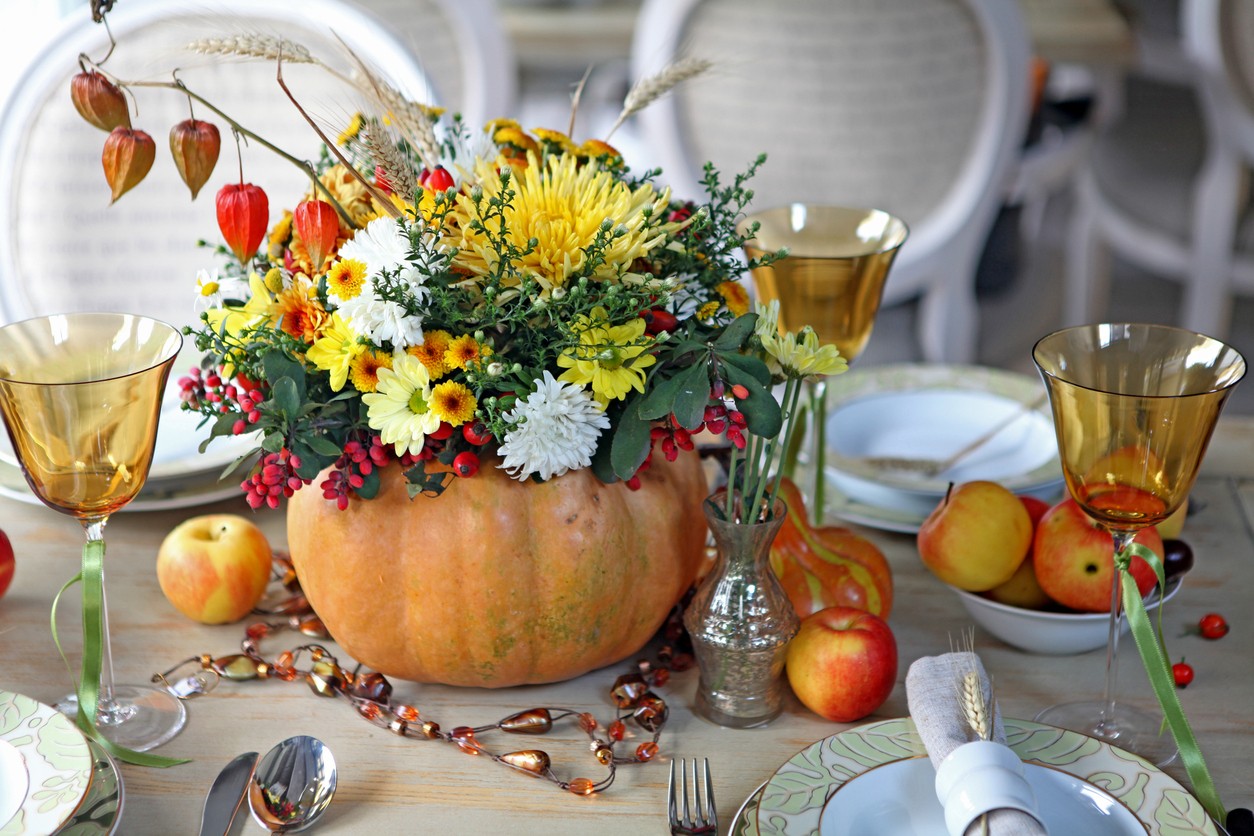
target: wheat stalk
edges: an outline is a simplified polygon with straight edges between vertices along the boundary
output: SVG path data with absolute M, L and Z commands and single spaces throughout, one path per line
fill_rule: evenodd
M 236 36 L 198 39 L 188 44 L 186 49 L 200 54 L 236 56 L 272 60 L 280 58 L 290 63 L 322 64 L 305 47 L 290 40 L 252 33 Z
M 418 176 L 412 164 L 389 134 L 375 123 L 368 123 L 362 130 L 362 141 L 374 162 L 383 169 L 394 191 L 413 203 Z
M 978 672 L 972 669 L 964 675 L 961 685 L 960 694 L 960 703 L 962 707 L 964 718 L 979 740 L 990 740 L 992 732 L 991 717 Z
M 644 109 L 678 85 L 707 71 L 712 65 L 710 61 L 701 58 L 689 57 L 669 64 L 658 73 L 642 79 L 632 86 L 624 100 L 623 107 L 614 124 L 606 136 L 606 140 L 629 118 Z

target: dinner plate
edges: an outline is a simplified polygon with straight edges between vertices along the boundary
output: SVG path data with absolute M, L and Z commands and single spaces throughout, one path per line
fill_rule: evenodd
M 1073 816 L 1078 805 L 1091 804 L 1091 797 L 1077 797 L 1080 786 L 1094 788 L 1126 808 L 1150 836 L 1218 835 L 1200 803 L 1176 781 L 1139 757 L 1084 734 L 1028 721 L 1005 718 L 1006 743 L 1027 763 L 1053 768 L 1078 780 L 1075 791 L 1063 794 Z M 837 791 L 875 768 L 927 755 L 911 719 L 900 718 L 863 725 L 818 741 L 791 758 L 767 782 L 757 806 L 757 829 L 745 832 L 754 836 L 811 836 L 819 831 L 825 807 L 842 794 Z M 898 792 L 890 784 L 867 782 L 864 793 L 851 793 L 867 805 L 895 800 L 877 796 L 882 792 Z M 921 797 L 911 796 L 913 805 L 938 804 L 933 789 Z M 1094 832 L 1084 828 L 1062 832 Z
M 117 832 L 121 820 L 124 801 L 124 785 L 115 763 L 108 753 L 94 741 L 87 740 L 93 759 L 93 775 L 90 789 L 76 813 L 56 832 L 56 836 L 108 836 Z
M 871 506 L 925 517 L 947 490 L 949 483 L 986 479 L 998 482 L 1018 493 L 1042 494 L 1056 492 L 1063 482 L 1049 405 L 1038 402 L 1044 390 L 1040 382 L 1028 376 L 987 367 L 926 364 L 899 364 L 854 371 L 829 382 L 826 425 L 829 451 L 825 464 L 825 477 L 852 500 Z M 876 466 L 867 457 L 944 459 L 1006 420 L 1020 415 L 952 468 L 934 477 Z
M 79 807 L 88 791 L 92 778 L 92 756 L 86 740 L 69 718 L 52 708 L 23 695 L 0 691 L 0 739 L 12 745 L 23 756 L 29 781 L 25 797 L 18 811 L 6 824 L 0 825 L 0 836 L 51 833 L 71 817 Z
M 29 781 L 24 758 L 14 745 L 0 739 L 0 826 L 4 826 L 17 813 L 26 797 Z

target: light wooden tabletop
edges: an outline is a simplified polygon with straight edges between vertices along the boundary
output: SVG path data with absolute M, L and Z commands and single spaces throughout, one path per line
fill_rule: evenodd
M 604 794 L 584 799 L 441 743 L 397 738 L 364 722 L 344 701 L 318 698 L 302 685 L 270 681 L 221 685 L 213 694 L 189 703 L 189 726 L 160 752 L 194 759 L 192 763 L 164 770 L 122 766 L 127 796 L 121 833 L 195 833 L 205 793 L 219 770 L 240 751 L 265 750 L 290 734 L 313 734 L 328 743 L 339 763 L 339 792 L 317 831 L 332 834 L 441 832 L 448 833 L 641 834 L 666 833 L 665 799 L 668 763 L 672 757 L 709 756 L 724 833 L 742 800 L 800 748 L 844 728 L 816 717 L 790 697 L 784 714 L 767 728 L 745 731 L 724 730 L 692 715 L 696 672 L 678 674 L 662 692 L 672 709 L 657 762 L 620 769 L 616 784 Z M 1254 717 L 1248 696 L 1254 693 L 1254 616 L 1248 603 L 1254 595 L 1254 419 L 1224 419 L 1195 492 L 1185 537 L 1196 553 L 1197 565 L 1165 615 L 1164 630 L 1172 658 L 1186 656 L 1198 674 L 1181 696 L 1226 805 L 1254 807 Z M 200 626 L 179 615 L 162 596 L 155 577 L 155 554 L 164 535 L 182 519 L 208 510 L 248 512 L 241 501 L 190 510 L 120 514 L 109 524 L 107 568 L 114 653 L 118 682 L 147 682 L 151 674 L 197 653 L 230 654 L 237 649 L 243 626 Z M 0 523 L 13 541 L 18 563 L 14 585 L 0 602 L 0 687 L 52 703 L 70 686 L 48 628 L 49 605 L 58 587 L 77 570 L 81 535 L 75 522 L 46 509 L 0 498 Z M 919 563 L 912 536 L 867 530 L 893 564 L 898 598 L 890 620 L 901 650 L 897 688 L 872 720 L 906 715 L 905 672 L 914 658 L 945 652 L 970 624 L 957 598 L 943 588 Z M 491 723 L 515 711 L 547 704 L 592 711 L 604 724 L 614 717 L 607 690 L 626 662 L 563 684 L 492 691 L 397 683 L 399 693 L 444 727 Z M 995 681 L 1004 714 L 1025 719 L 1062 698 L 1099 696 L 1105 667 L 1103 650 L 1072 657 L 1030 656 L 977 630 L 976 646 Z M 549 751 L 562 777 L 602 777 L 583 734 L 565 725 L 558 734 L 523 741 Z M 1153 703 L 1147 682 L 1130 642 L 1124 645 L 1119 697 L 1130 702 Z M 1233 632 L 1218 642 L 1180 634 L 1210 610 L 1226 614 Z M 62 637 L 75 664 L 78 656 L 77 607 L 63 606 Z M 255 516 L 277 546 L 285 541 L 281 513 Z M 260 832 L 254 824 L 237 822 L 236 832 Z M 1178 763 L 1165 771 L 1186 782 Z

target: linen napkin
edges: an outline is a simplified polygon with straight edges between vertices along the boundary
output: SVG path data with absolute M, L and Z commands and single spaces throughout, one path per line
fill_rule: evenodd
M 991 688 L 980 658 L 973 652 L 956 652 L 933 657 L 922 657 L 911 664 L 906 680 L 909 710 L 934 767 L 939 769 L 956 749 L 979 738 L 969 723 L 961 702 L 964 678 L 970 672 L 976 672 L 983 705 L 988 707 L 989 740 L 1004 747 L 1005 735 L 1000 713 L 991 696 Z M 1045 836 L 1046 830 L 1034 816 L 1017 809 L 996 809 L 988 814 L 989 834 L 993 836 Z M 973 836 L 982 832 L 978 819 L 967 827 L 964 836 Z M 1011 753 L 1015 762 L 1019 757 Z

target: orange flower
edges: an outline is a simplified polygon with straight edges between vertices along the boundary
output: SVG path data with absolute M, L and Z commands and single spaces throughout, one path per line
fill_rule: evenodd
M 734 315 L 741 316 L 749 311 L 749 299 L 747 291 L 738 281 L 725 281 L 718 285 L 715 289 L 724 300 L 727 307 Z
M 433 387 L 431 392 L 430 409 L 442 420 L 453 426 L 460 426 L 473 418 L 477 405 L 476 399 L 468 387 L 456 381 L 447 381 Z
M 355 259 L 347 258 L 339 261 L 332 265 L 327 275 L 327 290 L 329 295 L 333 295 L 342 302 L 358 297 L 365 282 L 367 269 L 365 264 Z
M 453 340 L 445 351 L 443 361 L 448 370 L 465 369 L 468 364 L 478 359 L 481 355 L 481 347 L 471 335 L 462 335 Z
M 445 360 L 445 355 L 451 341 L 451 335 L 447 332 L 442 330 L 424 331 L 424 342 L 420 345 L 411 346 L 407 349 L 407 353 L 417 358 L 426 367 L 430 380 L 435 380 L 444 375 L 450 370 Z
M 369 350 L 357 356 L 351 361 L 349 371 L 349 378 L 356 389 L 361 392 L 377 392 L 379 370 L 383 368 L 392 368 L 393 362 L 390 354 L 374 350 Z
M 328 314 L 317 300 L 313 286 L 304 282 L 299 282 L 277 294 L 275 302 L 276 312 L 280 318 L 280 327 L 287 333 L 310 344 L 318 339 L 329 318 Z

